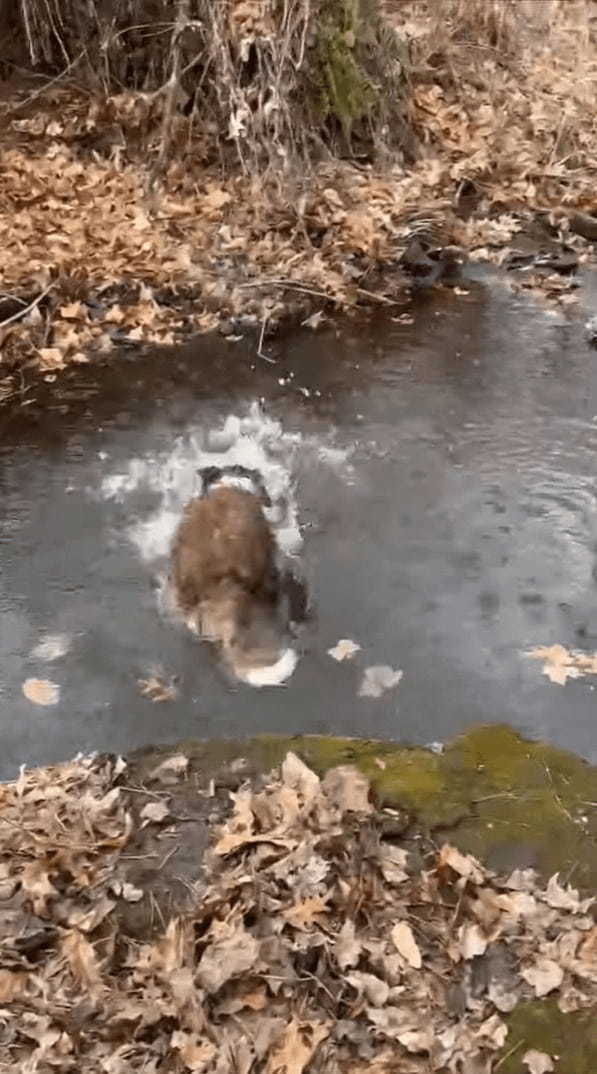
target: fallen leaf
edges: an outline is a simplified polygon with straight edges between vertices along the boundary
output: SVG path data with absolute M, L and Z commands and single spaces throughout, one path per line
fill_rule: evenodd
M 129 903 L 136 903 L 141 901 L 144 897 L 144 893 L 142 889 L 136 887 L 130 882 L 117 879 L 112 882 L 109 889 L 118 897 Z
M 0 968 L 0 1004 L 11 1003 L 23 997 L 27 991 L 28 974 L 25 972 L 8 970 Z
M 404 673 L 400 670 L 395 670 L 388 666 L 381 665 L 379 666 L 372 666 L 365 669 L 364 676 L 358 691 L 358 697 L 364 697 L 377 698 L 381 697 L 384 692 L 397 686 L 401 681 Z
M 448 866 L 459 875 L 477 885 L 481 885 L 485 879 L 485 873 L 479 863 L 473 856 L 464 854 L 454 847 L 448 844 L 444 844 L 438 853 L 437 866 L 440 870 Z
M 141 694 L 147 697 L 154 703 L 160 703 L 172 701 L 176 699 L 178 695 L 178 691 L 173 680 L 168 682 L 156 675 L 152 675 L 145 679 L 139 679 L 138 684 Z
M 56 660 L 64 656 L 69 651 L 70 640 L 65 634 L 51 634 L 42 637 L 31 653 L 32 658 L 48 662 Z
M 369 800 L 370 785 L 368 780 L 356 767 L 347 765 L 334 767 L 326 773 L 322 785 L 322 789 L 331 805 L 338 809 L 341 815 L 347 812 L 369 814 L 373 812 L 373 806 Z
M 554 874 L 549 880 L 542 900 L 547 903 L 551 908 L 566 910 L 576 913 L 585 914 L 595 901 L 591 896 L 584 900 L 580 900 L 578 891 L 573 888 L 569 885 L 564 889 L 559 882 L 558 874 Z
M 24 681 L 22 688 L 23 695 L 30 701 L 41 706 L 52 706 L 58 703 L 60 695 L 60 687 L 56 684 L 46 680 L 31 678 Z
M 115 905 L 114 901 L 103 895 L 99 899 L 91 908 L 82 908 L 78 907 L 69 913 L 68 922 L 69 926 L 85 933 L 93 932 L 97 927 L 111 912 Z
M 522 1056 L 522 1061 L 528 1068 L 530 1074 L 550 1074 L 554 1069 L 553 1061 L 547 1053 L 539 1051 L 535 1049 L 530 1049 Z
M 335 660 L 339 662 L 351 660 L 354 656 L 362 648 L 359 644 L 349 639 L 340 639 L 337 643 L 335 647 L 329 649 L 328 654 Z
M 361 972 L 354 972 L 347 975 L 346 979 L 351 986 L 357 991 L 359 1000 L 364 999 L 375 1008 L 383 1007 L 388 1000 L 390 990 L 388 984 L 373 974 Z
M 186 777 L 189 764 L 188 758 L 182 754 L 177 754 L 169 757 L 165 760 L 152 771 L 149 778 L 166 784 L 175 783 Z
M 534 990 L 536 998 L 542 998 L 561 986 L 564 976 L 564 971 L 554 960 L 546 959 L 539 959 L 534 965 L 522 970 L 521 975 Z
M 105 989 L 101 979 L 100 965 L 94 948 L 82 933 L 76 930 L 72 930 L 62 937 L 62 951 L 68 962 L 72 974 L 77 984 L 94 998 L 98 997 Z
M 306 930 L 310 929 L 318 920 L 320 916 L 328 912 L 327 904 L 329 897 L 323 897 L 316 895 L 301 900 L 290 907 L 283 911 L 283 916 L 287 922 L 297 929 Z
M 169 806 L 161 799 L 157 801 L 148 802 L 141 811 L 140 816 L 142 823 L 142 829 L 151 823 L 159 824 L 166 820 L 170 817 Z
M 209 1041 L 201 1040 L 189 1033 L 181 1030 L 176 1030 L 171 1034 L 170 1045 L 179 1055 L 186 1068 L 196 1074 L 201 1074 L 205 1071 L 217 1054 L 217 1047 Z
M 210 994 L 216 993 L 227 981 L 252 969 L 259 955 L 259 943 L 240 923 L 223 936 L 208 944 L 201 957 L 197 969 L 197 981 Z
M 348 917 L 344 922 L 334 942 L 333 949 L 333 955 L 337 963 L 341 970 L 345 970 L 349 967 L 356 966 L 360 956 L 362 948 L 360 941 L 356 939 L 354 922 Z
M 59 893 L 51 881 L 46 867 L 42 860 L 38 859 L 25 864 L 20 876 L 22 889 L 31 900 L 34 914 L 44 917 L 48 911 L 48 900 L 58 897 Z
M 410 925 L 406 921 L 402 921 L 394 925 L 391 931 L 391 938 L 398 952 L 413 969 L 420 969 L 422 965 L 422 960 L 420 951 L 416 942 Z
M 275 1042 L 270 1052 L 264 1074 L 301 1074 L 311 1061 L 320 1043 L 328 1037 L 331 1027 L 330 1023 L 299 1021 L 293 1017 L 291 1022 L 287 1025 Z
M 288 752 L 282 765 L 282 779 L 284 784 L 301 795 L 304 801 L 305 807 L 309 808 L 320 794 L 321 788 L 319 777 L 309 769 L 307 765 L 292 752 Z
M 560 644 L 555 644 L 551 646 L 540 646 L 528 651 L 526 655 L 531 659 L 543 660 L 542 671 L 552 683 L 564 686 L 569 678 L 576 679 L 584 675 L 597 675 L 597 653 L 589 653 L 579 650 L 570 651 Z
M 487 940 L 480 928 L 476 923 L 461 925 L 459 929 L 459 944 L 461 956 L 466 960 L 469 960 L 480 955 L 484 954 L 487 948 Z

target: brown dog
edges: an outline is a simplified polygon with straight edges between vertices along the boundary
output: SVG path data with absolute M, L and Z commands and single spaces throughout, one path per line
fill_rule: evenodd
M 262 495 L 233 485 L 215 484 L 208 488 L 206 494 L 188 504 L 174 540 L 171 577 L 177 603 L 189 626 L 202 636 L 219 643 L 237 677 L 258 685 L 282 681 L 292 672 L 296 663 L 295 651 L 282 648 L 277 613 L 279 581 L 276 559 L 277 552 L 275 538 L 263 511 Z

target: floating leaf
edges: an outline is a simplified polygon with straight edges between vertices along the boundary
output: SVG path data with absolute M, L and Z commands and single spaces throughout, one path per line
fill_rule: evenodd
M 46 680 L 31 678 L 24 681 L 22 687 L 22 691 L 25 697 L 30 701 L 38 705 L 45 706 L 52 706 L 58 703 L 60 695 L 60 687 L 56 684 Z

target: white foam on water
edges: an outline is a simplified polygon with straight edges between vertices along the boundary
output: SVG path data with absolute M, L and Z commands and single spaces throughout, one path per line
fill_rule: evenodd
M 197 471 L 203 467 L 240 465 L 259 472 L 272 504 L 265 512 L 273 527 L 281 552 L 290 556 L 299 553 L 302 543 L 294 475 L 299 454 L 312 456 L 313 463 L 343 472 L 348 480 L 350 471 L 348 460 L 351 449 L 342 449 L 321 438 L 285 431 L 280 422 L 266 415 L 257 402 L 253 403 L 244 415 L 229 415 L 221 428 L 212 429 L 197 427 L 175 440 L 170 451 L 131 458 L 123 470 L 106 474 L 101 482 L 99 491 L 102 498 L 125 502 L 128 496 L 139 491 L 151 491 L 160 494 L 160 503 L 156 510 L 132 523 L 127 530 L 127 536 L 145 562 L 154 563 L 169 555 L 173 537 L 185 504 L 201 491 L 201 481 Z
M 282 685 L 288 680 L 295 670 L 298 660 L 298 653 L 293 649 L 289 648 L 284 650 L 279 659 L 274 664 L 254 667 L 241 672 L 236 672 L 239 679 L 254 687 L 275 686 Z

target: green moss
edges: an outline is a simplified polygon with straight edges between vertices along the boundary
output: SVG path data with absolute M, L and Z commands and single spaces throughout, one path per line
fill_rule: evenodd
M 333 116 L 341 125 L 345 135 L 348 139 L 354 122 L 364 118 L 370 114 L 378 99 L 378 91 L 364 69 L 361 55 L 372 37 L 373 15 L 369 6 L 361 4 L 361 0 L 323 0 L 318 21 L 316 45 L 318 93 L 318 110 L 323 120 Z
M 475 854 L 497 869 L 508 869 L 516 865 L 536 867 L 544 876 L 560 870 L 565 876 L 572 875 L 576 884 L 589 888 L 597 884 L 597 809 L 591 803 L 597 802 L 597 770 L 572 755 L 541 743 L 525 741 L 507 727 L 484 727 L 475 729 L 455 741 L 444 754 L 442 769 L 446 782 L 461 787 L 470 786 L 470 811 L 453 836 L 460 847 Z
M 239 755 L 247 759 L 246 775 L 266 772 L 280 763 L 288 750 L 293 750 L 320 774 L 338 764 L 356 764 L 369 778 L 379 802 L 407 809 L 421 828 L 434 830 L 437 842 L 445 838 L 482 859 L 490 867 L 506 871 L 516 866 L 534 866 L 546 876 L 560 870 L 565 880 L 571 876 L 577 886 L 593 891 L 597 883 L 597 769 L 568 753 L 539 743 L 525 741 L 506 726 L 475 727 L 449 745 L 443 754 L 373 741 L 313 736 L 281 737 L 263 736 L 248 742 L 183 742 L 172 748 L 139 752 L 131 761 L 132 774 L 140 780 L 168 754 L 181 751 L 189 757 L 193 771 L 204 777 L 214 776 Z M 530 1047 L 562 1058 L 555 1068 L 567 1074 L 593 1074 L 597 1069 L 597 1022 L 594 1011 L 563 1015 L 553 1001 L 522 1004 L 509 1017 L 509 1036 L 497 1065 L 502 1074 L 527 1074 L 521 1058 Z M 188 781 L 189 794 L 195 793 L 196 782 Z
M 474 728 L 450 744 L 441 756 L 420 748 L 413 749 L 375 741 L 313 736 L 284 737 L 262 736 L 247 743 L 181 742 L 176 748 L 189 756 L 195 769 L 212 774 L 239 754 L 247 758 L 250 771 L 265 772 L 279 763 L 290 748 L 320 774 L 337 764 L 356 764 L 367 776 L 380 803 L 400 807 L 414 815 L 418 824 L 481 858 L 491 867 L 505 872 L 517 866 L 537 868 L 545 877 L 557 871 L 584 888 L 595 888 L 597 880 L 597 769 L 568 753 L 540 743 L 525 741 L 508 727 L 494 726 Z M 169 750 L 141 754 L 143 770 L 141 777 Z
M 555 1001 L 535 1001 L 519 1005 L 508 1018 L 509 1032 L 507 1040 L 500 1057 L 496 1058 L 494 1070 L 499 1069 L 502 1074 L 527 1074 L 527 1067 L 523 1065 L 522 1058 L 526 1051 L 532 1048 L 545 1052 L 556 1060 L 553 1066 L 564 1074 L 594 1074 L 597 1069 L 597 1013 L 594 1009 L 566 1014 L 560 1012 Z
M 337 763 L 354 763 L 368 776 L 379 799 L 385 804 L 400 806 L 415 814 L 419 823 L 486 861 L 491 867 L 502 870 L 532 866 L 547 877 L 558 870 L 586 889 L 597 885 L 597 806 L 597 770 L 572 755 L 541 743 L 526 741 L 506 726 L 476 727 L 453 742 L 440 757 L 424 749 L 411 749 L 377 742 L 319 737 L 298 737 L 294 739 L 259 738 L 254 746 L 264 767 L 278 763 L 290 747 L 320 773 Z

